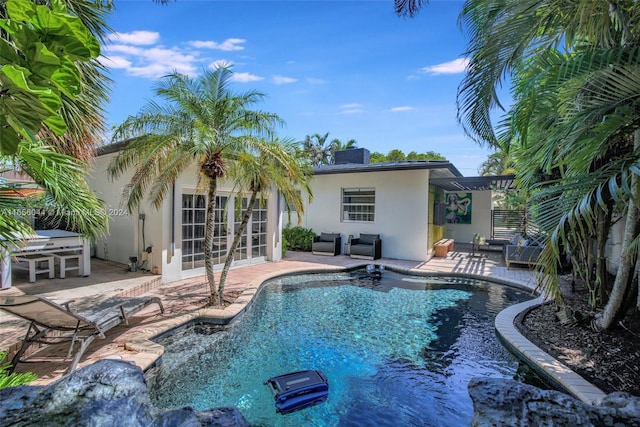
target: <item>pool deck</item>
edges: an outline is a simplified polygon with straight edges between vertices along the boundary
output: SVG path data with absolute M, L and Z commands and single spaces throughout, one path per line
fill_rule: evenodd
M 371 261 L 353 259 L 344 255 L 332 257 L 300 252 L 289 252 L 281 261 L 231 268 L 225 288 L 225 295 L 240 295 L 224 309 L 204 308 L 209 292 L 206 280 L 203 276 L 165 284 L 161 283 L 160 277 L 145 273 L 126 272 L 124 265 L 92 259 L 92 276 L 88 278 L 72 277 L 65 279 L 38 279 L 36 283 L 30 285 L 24 277 L 14 276 L 14 287 L 0 291 L 0 295 L 40 295 L 60 303 L 75 299 L 73 307 L 81 309 L 113 296 L 159 296 L 165 307 L 165 313 L 161 314 L 156 305 L 151 305 L 131 318 L 128 326 L 122 325 L 108 331 L 104 340 L 95 340 L 88 348 L 79 366 L 85 366 L 103 358 L 113 358 L 132 361 L 143 369 L 153 366 L 163 353 L 163 347 L 151 341 L 152 338 L 198 318 L 205 318 L 225 322 L 240 313 L 251 300 L 264 281 L 284 274 L 323 271 L 337 271 L 369 264 Z M 533 290 L 537 283 L 534 271 L 520 267 L 505 268 L 500 252 L 482 252 L 480 256 L 471 257 L 468 245 L 456 244 L 456 250 L 444 257 L 422 262 L 388 259 L 375 260 L 375 264 L 384 265 L 398 270 L 416 273 L 455 273 L 515 285 Z M 496 319 L 496 328 L 506 344 L 514 351 L 520 353 L 539 369 L 551 375 L 556 382 L 587 403 L 598 402 L 605 394 L 525 339 L 514 327 L 513 320 L 519 312 L 542 301 L 538 298 L 528 302 L 514 306 L 502 312 Z M 0 312 L 0 350 L 15 350 L 26 331 L 27 323 L 4 312 Z M 18 364 L 17 372 L 31 371 L 39 376 L 34 384 L 47 384 L 62 377 L 69 363 L 47 361 Z M 57 355 L 67 350 L 59 347 L 42 350 Z

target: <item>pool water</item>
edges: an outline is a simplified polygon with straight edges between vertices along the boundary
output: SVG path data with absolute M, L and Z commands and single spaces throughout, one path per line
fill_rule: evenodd
M 474 412 L 467 391 L 467 381 L 476 376 L 517 378 L 518 361 L 499 344 L 494 332 L 494 317 L 502 308 L 531 298 L 530 293 L 502 285 L 456 278 L 428 278 L 385 271 L 380 279 L 374 279 L 363 270 L 349 273 L 290 276 L 265 284 L 243 316 L 225 327 L 203 326 L 188 328 L 161 341 L 165 348 L 162 365 L 148 376 L 152 398 L 157 406 L 167 408 L 194 407 L 199 410 L 229 405 L 238 407 L 252 426 L 421 426 L 468 425 Z M 275 413 L 274 399 L 264 381 L 273 376 L 304 369 L 319 369 L 329 378 L 329 397 L 325 403 L 285 415 Z

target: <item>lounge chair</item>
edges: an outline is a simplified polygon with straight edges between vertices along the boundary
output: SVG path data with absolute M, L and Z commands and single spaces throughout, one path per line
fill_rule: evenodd
M 88 346 L 96 338 L 105 338 L 105 332 L 122 323 L 128 324 L 128 317 L 144 308 L 151 303 L 158 303 L 161 313 L 165 313 L 160 299 L 156 297 L 114 297 L 97 304 L 88 309 L 78 312 L 74 312 L 69 309 L 69 302 L 61 305 L 42 297 L 34 296 L 0 296 L 0 309 L 31 322 L 21 347 L 14 357 L 11 363 L 14 369 L 17 363 L 22 362 L 21 357 L 33 343 L 54 344 L 70 342 L 66 358 L 71 358 L 75 343 L 79 341 L 80 345 L 76 351 L 67 373 L 74 370 Z

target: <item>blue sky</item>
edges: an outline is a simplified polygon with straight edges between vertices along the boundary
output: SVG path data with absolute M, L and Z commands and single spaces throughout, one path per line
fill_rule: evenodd
M 208 1 L 181 0 L 162 6 L 150 0 L 117 0 L 107 23 L 117 32 L 103 49 L 104 64 L 108 66 L 114 83 L 107 114 L 109 125 L 116 125 L 130 115 L 136 114 L 153 96 L 154 81 L 174 70 L 196 76 L 202 69 L 223 61 L 234 65 L 234 91 L 258 90 L 268 95 L 261 109 L 281 115 L 287 125 L 279 131 L 281 136 L 302 140 L 306 134 L 329 133 L 329 139 L 356 140 L 359 147 L 385 153 L 395 148 L 408 152 L 436 151 L 445 156 L 466 176 L 475 176 L 480 164 L 490 152 L 466 137 L 456 119 L 455 99 L 458 85 L 463 78 L 465 39 L 456 22 L 463 1 L 432 0 L 416 18 L 402 18 L 393 13 L 393 0 L 363 1 Z

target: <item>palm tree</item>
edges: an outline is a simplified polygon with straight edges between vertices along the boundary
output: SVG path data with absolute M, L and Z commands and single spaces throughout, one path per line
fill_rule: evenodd
M 640 105 L 639 35 L 634 24 L 640 6 L 634 1 L 602 2 L 587 1 L 551 2 L 540 0 L 499 1 L 495 0 L 468 0 L 460 17 L 471 33 L 468 72 L 458 94 L 459 118 L 467 133 L 480 142 L 498 147 L 511 146 L 515 154 L 520 187 L 532 190 L 533 210 L 538 224 L 549 233 L 550 239 L 542 258 L 548 292 L 557 292 L 557 264 L 559 241 L 573 246 L 572 253 L 579 253 L 579 245 L 585 246 L 583 264 L 592 256 L 589 243 L 590 235 L 598 235 L 598 259 L 602 256 L 608 228 L 606 217 L 617 206 L 620 213 L 626 209 L 628 221 L 622 248 L 622 260 L 603 314 L 595 322 L 599 328 L 609 328 L 624 310 L 623 296 L 628 294 L 628 279 L 635 267 L 634 247 L 640 244 L 635 226 L 637 214 L 636 175 L 640 173 L 638 157 L 640 117 L 637 112 Z M 497 135 L 491 122 L 491 111 L 500 105 L 495 88 L 508 78 L 513 79 L 514 103 L 501 124 L 502 132 Z M 602 275 L 602 264 L 596 270 Z M 596 283 L 605 279 L 596 277 Z
M 255 91 L 235 93 L 230 90 L 232 71 L 229 66 L 219 66 L 212 70 L 205 70 L 196 79 L 177 73 L 170 74 L 159 81 L 155 89 L 156 94 L 165 104 L 150 101 L 136 116 L 130 117 L 115 130 L 114 138 L 133 138 L 130 143 L 117 157 L 108 169 L 111 177 L 118 177 L 131 167 L 135 169 L 131 180 L 126 189 L 125 197 L 130 211 L 138 206 L 147 191 L 153 207 L 160 208 L 168 190 L 181 173 L 196 165 L 200 187 L 206 188 L 207 198 L 204 251 L 206 275 L 210 291 L 210 304 L 218 305 L 222 304 L 213 273 L 213 254 L 216 198 L 218 180 L 226 176 L 226 160 L 232 155 L 248 149 L 259 149 L 264 142 L 255 136 L 272 134 L 275 126 L 283 122 L 277 115 L 263 111 L 249 109 L 265 97 L 262 93 Z
M 341 151 L 357 147 L 357 142 L 355 139 L 351 139 L 345 142 L 343 142 L 339 139 L 336 138 L 331 141 L 333 148 L 334 154 L 336 150 L 337 151 Z
M 332 157 L 335 150 L 333 148 L 333 144 L 326 145 L 329 134 L 328 132 L 323 135 L 317 134 L 311 135 L 306 135 L 305 139 L 301 143 L 302 149 L 311 160 L 313 166 L 319 166 L 325 164 L 330 164 L 332 161 Z
M 239 226 L 235 231 L 234 239 L 228 252 L 220 278 L 218 290 L 219 296 L 222 300 L 227 274 L 233 260 L 233 255 L 241 240 L 256 203 L 264 203 L 267 192 L 277 191 L 282 194 L 288 205 L 293 206 L 298 213 L 300 220 L 300 214 L 304 213 L 304 204 L 302 192 L 306 193 L 310 202 L 312 198 L 310 183 L 312 176 L 312 170 L 296 156 L 297 144 L 289 139 L 284 141 L 266 142 L 261 144 L 260 148 L 239 153 L 230 164 L 230 175 L 234 177 L 235 187 L 239 194 L 243 194 L 247 189 L 250 195 L 248 203 Z

